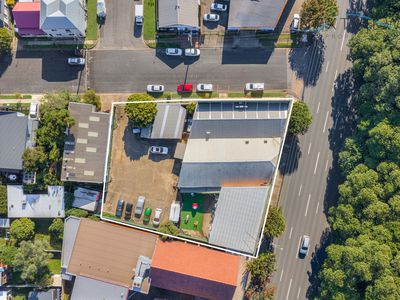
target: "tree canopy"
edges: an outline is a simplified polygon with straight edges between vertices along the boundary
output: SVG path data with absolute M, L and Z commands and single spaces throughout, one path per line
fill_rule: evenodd
M 290 134 L 296 135 L 301 134 L 305 134 L 308 130 L 308 129 L 312 122 L 312 116 L 306 103 L 299 101 L 298 101 L 293 104 L 288 130 Z
M 48 158 L 46 153 L 44 151 L 43 147 L 38 146 L 40 147 L 26 148 L 22 156 L 23 166 L 24 170 L 29 172 L 30 171 L 36 172 L 40 169 L 45 167 Z
M 133 94 L 128 97 L 128 102 L 139 102 L 134 104 L 126 104 L 125 111 L 129 119 L 133 122 L 135 126 L 140 127 L 146 127 L 151 124 L 154 120 L 155 116 L 157 112 L 157 108 L 156 103 L 151 103 L 147 102 L 155 99 L 147 94 L 143 94 L 137 93 L 138 94 Z
M 10 235 L 12 239 L 18 243 L 22 241 L 30 240 L 34 237 L 35 223 L 31 220 L 27 218 L 21 218 L 13 221 L 10 226 Z
M 300 13 L 301 21 L 301 27 L 309 29 L 313 28 L 315 29 L 320 27 L 323 25 L 330 27 L 334 25 L 336 18 L 338 14 L 338 6 L 336 0 L 305 0 L 302 4 Z
M 82 97 L 82 102 L 87 104 L 91 104 L 95 106 L 98 112 L 99 111 L 101 110 L 101 105 L 100 96 L 96 95 L 95 91 L 91 89 L 85 92 Z
M 11 51 L 12 47 L 12 37 L 10 33 L 7 28 L 3 27 L 4 28 L 0 28 L 0 54 L 3 53 L 7 53 Z
M 7 203 L 7 186 L 2 184 L 0 184 L 0 216 L 6 215 L 8 210 Z
M 264 233 L 267 238 L 272 238 L 277 237 L 283 233 L 285 229 L 285 220 L 282 211 L 280 207 L 270 206 L 268 213 L 266 224 L 264 229 Z

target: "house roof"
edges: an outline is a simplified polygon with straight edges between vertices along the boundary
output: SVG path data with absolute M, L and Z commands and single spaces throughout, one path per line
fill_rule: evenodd
M 130 288 L 132 287 L 134 271 L 138 258 L 142 255 L 151 258 L 153 254 L 157 238 L 156 235 L 148 233 L 138 230 L 108 223 L 98 222 L 87 219 L 81 219 L 72 252 L 67 269 L 67 273 L 77 276 L 83 276 L 112 284 Z
M 18 171 L 22 170 L 22 155 L 25 149 L 28 131 L 28 117 L 20 113 L 0 112 L 0 169 L 14 171 Z
M 116 285 L 82 276 L 77 276 L 75 280 L 74 285 L 72 292 L 71 299 L 74 300 L 100 299 L 103 300 L 113 300 L 117 299 L 119 300 L 123 300 L 127 299 L 128 293 L 129 291 L 127 287 Z
M 12 11 L 13 13 L 15 23 L 19 33 L 22 31 L 35 31 L 42 32 L 39 27 L 40 15 L 40 2 L 17 2 Z
M 98 183 L 103 182 L 106 151 L 109 126 L 109 114 L 94 111 L 94 105 L 71 102 L 69 104 L 69 111 L 71 115 L 75 120 L 75 124 L 69 129 L 69 134 L 66 139 L 63 157 L 63 166 L 61 174 L 61 180 L 66 181 Z
M 158 0 L 158 28 L 169 27 L 182 26 L 199 27 L 199 4 L 198 0 Z
M 15 218 L 27 217 L 32 218 L 62 218 L 65 216 L 64 205 L 64 186 L 48 186 L 48 190 L 47 194 L 24 194 L 23 189 L 21 185 L 7 185 L 8 218 Z
M 72 29 L 76 28 L 83 35 L 85 35 L 86 25 L 86 19 L 84 7 L 83 3 L 79 0 L 40 0 L 40 27 L 42 30 L 61 29 Z
M 151 134 L 151 139 L 181 139 L 185 121 L 186 115 L 186 109 L 179 104 L 160 104 L 160 102 L 157 106 L 157 113 L 155 117 Z
M 65 268 L 68 266 L 71 256 L 76 237 L 81 219 L 76 217 L 71 216 L 65 219 L 63 237 L 63 241 L 61 259 L 61 267 Z
M 151 274 L 152 276 L 152 285 L 161 288 L 205 298 L 210 299 L 231 299 L 237 283 L 238 267 L 239 258 L 237 256 L 214 250 L 200 246 L 176 241 L 163 242 L 158 239 L 152 262 Z
M 254 255 L 260 238 L 260 232 L 262 229 L 263 219 L 268 201 L 267 197 L 269 191 L 269 187 L 223 187 L 219 195 L 217 208 L 216 208 L 209 238 L 209 243 L 219 246 Z
M 49 290 L 41 291 L 33 291 L 29 292 L 28 296 L 28 300 L 60 300 L 61 298 L 61 290 L 59 289 L 47 289 Z
M 0 228 L 9 228 L 10 226 L 10 219 L 6 218 L 0 218 Z
M 288 0 L 260 0 L 256 1 L 252 0 L 230 0 L 228 27 L 228 30 L 247 29 L 255 29 L 274 30 L 280 18 L 286 4 Z

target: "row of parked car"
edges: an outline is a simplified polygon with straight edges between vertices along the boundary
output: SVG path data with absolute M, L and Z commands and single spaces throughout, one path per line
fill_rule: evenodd
M 153 84 L 151 85 L 147 85 L 147 89 L 146 89 L 148 93 L 162 93 L 166 90 L 164 85 L 157 84 Z M 263 91 L 264 89 L 264 83 L 246 83 L 245 86 L 245 90 L 248 91 Z M 213 92 L 213 84 L 209 83 L 199 83 L 196 87 L 196 91 L 199 92 Z M 193 92 L 193 84 L 191 83 L 183 83 L 185 84 L 180 84 L 177 86 L 177 90 L 179 93 L 192 92 Z
M 208 22 L 218 22 L 220 19 L 220 15 L 219 15 L 215 13 L 208 13 L 203 15 L 203 21 Z M 228 6 L 226 4 L 216 3 L 215 2 L 211 4 L 211 11 L 225 12 L 226 11 Z
M 123 216 L 124 207 L 125 209 L 124 220 L 130 220 L 132 216 L 133 208 L 133 203 L 127 203 L 125 208 L 125 202 L 123 199 L 119 199 L 117 205 L 115 217 L 120 218 Z M 135 207 L 134 214 L 135 217 L 140 218 L 143 212 L 145 201 L 145 196 L 139 196 Z M 158 226 L 160 224 L 160 220 L 162 212 L 162 208 L 156 208 L 152 222 L 154 226 Z M 143 224 L 149 223 L 151 218 L 152 212 L 152 208 L 148 207 L 144 210 Z

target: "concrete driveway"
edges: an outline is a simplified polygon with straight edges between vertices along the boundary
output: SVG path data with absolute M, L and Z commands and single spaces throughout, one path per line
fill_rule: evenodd
M 134 8 L 136 4 L 141 4 L 141 1 L 125 0 L 106 0 L 107 16 L 104 24 L 100 28 L 100 32 L 99 49 L 110 49 L 114 50 L 125 49 L 145 49 L 147 48 L 142 39 L 142 28 L 135 26 L 134 17 Z

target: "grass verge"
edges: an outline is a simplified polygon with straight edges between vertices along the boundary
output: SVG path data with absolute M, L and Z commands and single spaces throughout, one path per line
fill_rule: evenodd
M 13 94 L 11 95 L 0 95 L 0 99 L 32 99 L 32 95 L 25 95 L 17 94 Z M 30 105 L 29 103 L 28 106 Z
M 91 40 L 97 40 L 98 35 L 97 14 L 97 0 L 87 0 L 87 24 L 86 35 L 86 39 Z
M 145 0 L 144 3 L 144 17 L 143 32 L 144 40 L 149 41 L 155 41 L 156 29 L 156 7 L 155 0 Z M 154 42 L 150 42 L 151 44 Z

